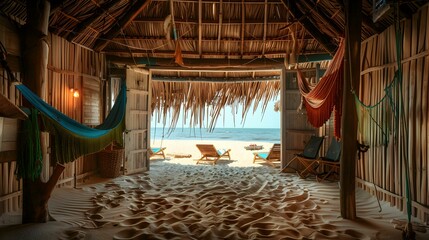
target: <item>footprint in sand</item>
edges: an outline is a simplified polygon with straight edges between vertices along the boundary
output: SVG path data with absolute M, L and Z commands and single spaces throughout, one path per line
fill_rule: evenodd
M 104 218 L 101 214 L 93 214 L 86 217 L 89 219 L 92 220 L 100 220 Z
M 78 230 L 66 230 L 63 235 L 66 235 L 60 238 L 62 240 L 72 240 L 85 239 L 86 233 L 82 231 Z
M 104 207 L 100 206 L 96 206 L 98 207 L 95 207 L 85 212 L 87 216 L 88 215 L 91 215 L 96 214 L 100 212 L 101 212 Z
M 367 240 L 371 239 L 370 237 L 365 235 L 362 233 L 352 229 L 348 229 L 344 231 L 344 234 L 349 236 L 353 238 L 351 239 L 356 239 Z
M 120 226 L 129 227 L 134 226 L 140 223 L 145 219 L 143 218 L 129 218 L 131 219 L 127 219 L 119 223 Z
M 151 236 L 144 234 L 143 230 L 132 228 L 128 228 L 130 229 L 127 229 L 120 231 L 113 236 L 113 239 L 116 240 L 125 240 L 142 239 L 147 239 Z

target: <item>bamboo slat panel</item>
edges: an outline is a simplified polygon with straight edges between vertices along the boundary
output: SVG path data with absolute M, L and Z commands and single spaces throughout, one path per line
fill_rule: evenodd
M 17 143 L 17 132 L 19 121 L 20 120 L 0 117 L 0 152 L 3 154 L 0 162 L 0 214 L 17 211 L 22 208 L 21 199 L 22 181 L 18 181 L 15 176 Z M 8 54 L 7 59 L 11 59 L 12 54 L 17 57 L 20 51 L 19 47 L 18 33 L 10 23 L 9 21 L 0 21 L 0 41 L 4 44 Z M 8 78 L 6 70 L 0 67 L 0 93 L 16 105 L 20 105 L 21 100 L 19 94 L 16 94 L 15 87 L 9 83 L 13 80 Z M 21 79 L 19 71 L 19 67 L 11 66 L 14 75 L 17 79 Z M 16 154 L 6 154 L 13 151 Z M 4 20 L 1 16 L 0 20 Z
M 98 125 L 101 121 L 101 81 L 105 64 L 103 55 L 99 54 L 66 41 L 66 40 L 54 35 L 49 35 L 49 39 L 51 44 L 48 65 L 48 97 L 47 102 L 58 110 L 79 122 L 89 125 Z M 92 163 L 86 163 L 86 157 L 82 156 L 74 162 L 67 164 L 62 176 L 59 181 L 60 185 L 65 185 L 70 186 L 74 185 L 74 181 L 93 172 L 96 168 L 95 160 L 90 160 Z M 72 97 L 75 90 L 79 91 L 79 97 Z
M 83 111 L 82 116 L 82 121 L 85 125 L 94 126 L 98 125 L 102 122 L 100 121 L 101 117 L 101 104 L 100 87 L 101 85 L 100 80 L 96 79 L 87 78 L 83 77 L 83 96 L 82 107 Z
M 390 202 L 401 210 L 406 211 L 406 171 L 410 172 L 410 187 L 413 204 L 412 215 L 428 223 L 429 221 L 429 194 L 428 190 L 429 176 L 427 169 L 429 156 L 428 121 L 429 47 L 428 4 L 415 14 L 412 18 L 401 22 L 402 54 L 401 64 L 402 70 L 402 88 L 394 86 L 388 95 L 390 99 L 383 102 L 378 106 L 366 111 L 367 120 L 359 122 L 360 140 L 370 145 L 369 151 L 358 161 L 357 172 L 357 177 L 367 183 L 373 183 L 379 187 L 378 195 L 381 199 Z M 359 98 L 364 104 L 373 105 L 380 101 L 386 94 L 386 88 L 393 81 L 395 72 L 397 68 L 396 63 L 397 54 L 396 49 L 395 28 L 392 26 L 386 31 L 367 40 L 362 43 L 362 66 Z M 376 195 L 374 188 L 361 182 L 357 182 L 362 188 Z M 403 101 L 403 110 L 400 103 L 401 97 Z

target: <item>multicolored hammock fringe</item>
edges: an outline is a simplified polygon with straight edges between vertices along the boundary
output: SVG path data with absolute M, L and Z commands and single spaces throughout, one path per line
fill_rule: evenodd
M 302 96 L 304 105 L 307 113 L 309 123 L 315 127 L 321 127 L 326 121 L 330 119 L 332 111 L 334 111 L 334 133 L 337 138 L 341 138 L 341 124 L 342 102 L 342 92 L 344 75 L 343 72 L 343 61 L 345 48 L 343 39 L 340 41 L 339 47 L 334 57 L 326 71 L 316 86 L 312 86 L 305 78 L 300 70 L 297 68 L 297 76 L 299 89 Z
M 103 123 L 95 128 L 91 128 L 80 123 L 68 117 L 45 102 L 24 85 L 16 85 L 16 87 L 22 94 L 41 114 L 44 126 L 44 130 L 50 133 L 54 139 L 54 144 L 52 152 L 54 162 L 65 163 L 70 162 L 83 155 L 99 151 L 113 142 L 123 146 L 123 132 L 125 128 L 125 123 L 124 119 L 126 106 L 126 85 L 123 83 L 114 105 L 109 114 Z

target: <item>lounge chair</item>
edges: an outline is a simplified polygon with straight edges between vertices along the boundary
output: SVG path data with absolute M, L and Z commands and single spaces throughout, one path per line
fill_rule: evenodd
M 151 158 L 154 156 L 162 156 L 164 160 L 165 159 L 165 155 L 164 151 L 166 148 L 167 147 L 163 147 L 159 148 L 151 148 L 148 150 L 150 155 L 150 159 Z
M 337 141 L 335 137 L 333 137 L 331 142 L 328 148 L 327 152 L 325 156 L 318 159 L 319 168 L 327 171 L 317 175 L 317 181 L 321 182 L 322 181 L 335 174 L 338 178 L 339 173 L 340 163 L 341 147 L 341 143 Z
M 280 153 L 281 145 L 276 143 L 277 144 L 274 144 L 270 151 L 271 152 L 257 152 L 253 153 L 254 155 L 253 163 L 257 162 L 258 161 L 262 161 L 274 167 L 275 167 L 274 163 L 280 163 Z
M 316 172 L 318 160 L 318 153 L 324 139 L 324 137 L 315 136 L 311 136 L 310 140 L 306 144 L 302 153 L 296 154 L 282 170 L 284 173 L 286 169 L 290 168 L 296 171 L 298 175 L 302 178 L 306 178 L 310 175 L 317 175 L 318 173 Z M 291 166 L 294 161 L 298 161 L 298 163 L 304 167 L 303 170 L 299 170 Z
M 201 162 L 210 162 L 214 165 L 216 164 L 218 160 L 224 157 L 228 157 L 229 160 L 231 160 L 229 152 L 232 150 L 230 149 L 221 149 L 217 150 L 212 144 L 196 144 L 197 147 L 201 153 L 201 157 L 197 162 L 198 165 Z

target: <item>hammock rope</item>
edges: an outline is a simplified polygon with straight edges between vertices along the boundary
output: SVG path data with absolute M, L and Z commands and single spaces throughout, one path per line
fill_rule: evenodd
M 297 68 L 297 77 L 299 89 L 303 99 L 303 103 L 306 110 L 309 123 L 317 128 L 322 126 L 331 116 L 331 112 L 334 111 L 334 133 L 337 138 L 341 138 L 341 127 L 342 101 L 342 93 L 344 74 L 343 75 L 344 68 L 343 70 L 344 61 L 343 61 L 345 49 L 343 39 L 341 39 L 338 49 L 326 71 L 317 85 L 313 87 L 305 78 L 300 70 Z

